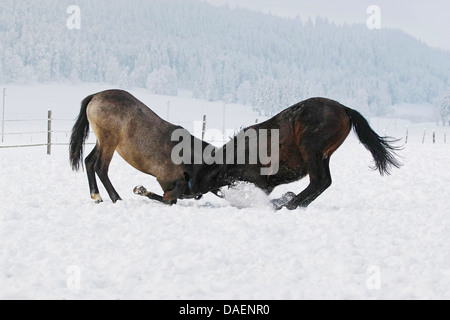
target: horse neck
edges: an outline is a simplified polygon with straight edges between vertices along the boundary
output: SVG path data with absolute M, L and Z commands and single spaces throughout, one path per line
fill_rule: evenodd
M 223 147 L 224 164 L 222 170 L 224 183 L 224 186 L 231 186 L 236 182 L 245 180 L 246 170 L 246 166 L 237 164 L 238 162 L 238 157 L 237 140 L 235 136 L 232 140 Z M 234 152 L 232 157 L 227 154 L 227 148 L 233 148 Z
M 224 151 L 224 163 L 226 163 L 225 178 L 230 186 L 231 185 L 238 181 L 242 181 L 251 182 L 257 181 L 260 177 L 260 168 L 259 159 L 257 159 L 257 164 L 252 165 L 248 164 L 249 159 L 247 157 L 250 153 L 248 149 L 250 147 L 249 143 L 245 142 L 245 150 L 239 150 L 238 145 L 237 136 L 236 136 L 223 147 Z M 238 164 L 238 156 L 239 152 L 245 152 L 246 157 L 245 160 L 245 164 Z M 227 155 L 226 148 L 234 148 L 233 157 Z M 257 129 L 255 125 L 251 129 Z

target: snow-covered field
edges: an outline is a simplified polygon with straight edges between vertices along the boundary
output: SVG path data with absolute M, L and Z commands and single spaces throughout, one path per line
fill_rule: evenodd
M 450 144 L 421 144 L 424 124 L 410 127 L 412 138 L 401 155 L 405 167 L 384 178 L 368 168 L 372 158 L 352 135 L 331 159 L 333 185 L 306 210 L 273 212 L 266 196 L 251 186 L 245 185 L 227 191 L 227 201 L 208 195 L 201 201 L 180 201 L 178 206 L 168 207 L 134 195 L 132 189 L 140 183 L 152 191 L 161 192 L 156 180 L 133 169 L 118 156 L 113 159 L 110 171 L 111 180 L 124 201 L 114 205 L 108 201 L 96 206 L 90 199 L 85 172 L 71 172 L 66 146 L 54 147 L 52 156 L 45 155 L 45 148 L 15 149 L 0 149 L 0 299 L 89 299 L 336 299 L 450 299 L 450 207 L 448 195 Z M 206 113 L 214 126 L 221 129 L 223 104 L 171 97 L 170 120 L 191 121 Z M 60 88 L 60 96 L 53 97 L 56 116 L 73 118 L 77 115 L 81 98 L 101 88 L 78 87 L 71 95 Z M 40 116 L 48 107 L 48 102 L 41 103 L 38 96 L 47 90 L 35 87 L 24 100 L 43 104 L 34 110 L 8 110 L 8 118 Z M 231 128 L 253 123 L 256 116 L 249 110 L 231 106 L 237 110 L 230 113 Z M 288 191 L 300 192 L 308 184 L 306 179 L 291 185 L 279 187 L 270 198 L 277 197 Z M 165 118 L 167 111 L 167 97 L 148 96 L 156 106 L 151 106 Z M 150 106 L 145 93 L 134 92 Z M 395 123 L 403 134 L 404 124 Z M 62 95 L 71 102 L 64 106 Z M 108 199 L 103 187 L 100 192 Z

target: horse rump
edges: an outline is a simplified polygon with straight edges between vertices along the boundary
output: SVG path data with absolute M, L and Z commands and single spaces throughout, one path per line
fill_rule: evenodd
M 83 148 L 85 140 L 89 137 L 89 122 L 87 116 L 87 107 L 95 95 L 87 96 L 83 101 L 82 100 L 80 113 L 72 130 L 70 141 L 69 152 L 70 163 L 74 171 L 78 171 L 82 162 L 83 158 Z

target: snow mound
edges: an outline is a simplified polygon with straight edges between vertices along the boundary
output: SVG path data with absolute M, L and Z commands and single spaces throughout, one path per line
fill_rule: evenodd
M 241 182 L 230 188 L 225 188 L 221 191 L 225 194 L 225 200 L 228 201 L 231 206 L 239 209 L 252 208 L 262 208 L 266 209 L 271 207 L 269 196 L 267 195 L 261 190 L 257 188 L 253 185 L 248 183 Z

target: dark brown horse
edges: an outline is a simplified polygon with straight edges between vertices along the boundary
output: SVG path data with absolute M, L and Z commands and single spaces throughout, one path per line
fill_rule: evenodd
M 338 102 L 323 98 L 314 98 L 299 103 L 287 109 L 266 122 L 244 129 L 244 133 L 251 129 L 259 135 L 258 144 L 270 145 L 271 138 L 270 133 L 273 128 L 279 130 L 279 141 L 278 170 L 276 174 L 262 175 L 260 169 L 269 166 L 258 161 L 257 164 L 238 164 L 237 157 L 239 153 L 237 149 L 236 137 L 222 148 L 223 154 L 226 158 L 227 148 L 234 148 L 234 160 L 231 164 L 225 160 L 220 164 L 203 165 L 189 184 L 193 193 L 199 195 L 226 186 L 231 186 L 237 181 L 251 182 L 269 194 L 279 185 L 295 182 L 309 175 L 310 179 L 310 184 L 304 191 L 297 195 L 289 193 L 282 198 L 274 201 L 275 209 L 287 208 L 291 210 L 301 207 L 306 207 L 327 189 L 332 182 L 329 164 L 332 155 L 346 139 L 353 127 L 362 144 L 372 153 L 375 164 L 374 169 L 378 169 L 381 175 L 388 174 L 391 167 L 398 167 L 402 165 L 395 159 L 395 151 L 400 149 L 392 145 L 396 140 L 382 138 L 373 131 L 364 117 L 356 111 L 342 105 Z M 269 134 L 261 139 L 260 135 L 261 129 L 266 129 Z M 245 152 L 249 155 L 249 144 L 247 139 Z
M 97 143 L 90 155 L 86 157 L 85 162 L 91 196 L 96 202 L 102 202 L 95 176 L 97 174 L 114 203 L 121 199 L 108 177 L 108 168 L 116 150 L 128 163 L 138 170 L 156 177 L 164 192 L 164 197 L 146 191 L 143 187 L 134 188 L 136 193 L 167 204 L 174 204 L 177 199 L 194 198 L 187 184 L 193 177 L 200 165 L 188 164 L 175 165 L 171 160 L 171 153 L 177 142 L 172 140 L 172 134 L 175 130 L 184 129 L 163 120 L 145 105 L 129 93 L 121 90 L 108 90 L 90 96 L 83 100 L 79 116 L 73 128 L 70 143 L 70 160 L 73 170 L 79 170 L 83 155 L 83 145 L 89 133 L 89 127 L 91 126 L 97 138 Z M 186 133 L 191 139 L 192 144 L 201 145 L 203 150 L 208 144 Z M 196 156 L 193 152 L 192 157 Z

